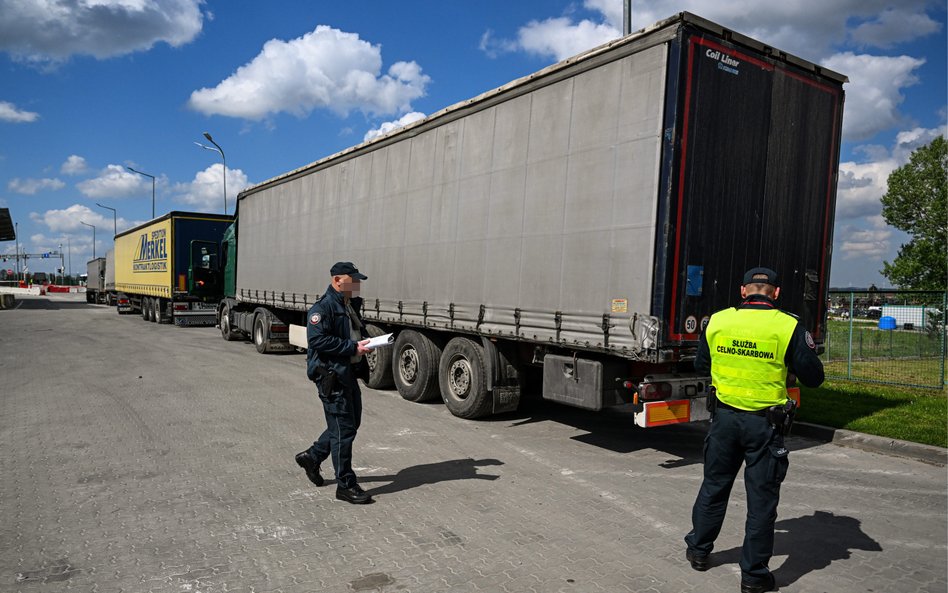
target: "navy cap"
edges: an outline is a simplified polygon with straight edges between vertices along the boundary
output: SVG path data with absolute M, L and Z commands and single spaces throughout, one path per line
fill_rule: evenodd
M 335 276 L 348 275 L 355 280 L 366 280 L 368 276 L 362 275 L 352 262 L 338 262 L 333 265 L 330 271 L 331 275 Z
M 764 284 L 768 284 L 777 287 L 779 287 L 777 273 L 769 268 L 761 267 L 756 267 L 747 271 L 744 276 L 742 286 L 755 283 Z

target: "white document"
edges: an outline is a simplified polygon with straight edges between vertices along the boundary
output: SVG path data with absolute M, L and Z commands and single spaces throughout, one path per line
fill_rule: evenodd
M 383 335 L 372 338 L 369 341 L 364 347 L 370 350 L 380 347 L 391 345 L 395 342 L 394 336 L 391 332 Z

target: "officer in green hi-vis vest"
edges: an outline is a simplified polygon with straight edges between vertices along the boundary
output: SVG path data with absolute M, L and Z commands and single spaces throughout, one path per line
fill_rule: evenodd
M 686 557 L 694 570 L 708 570 L 710 563 L 709 556 L 723 523 L 732 486 L 741 465 L 745 464 L 744 477 L 748 509 L 741 558 L 741 593 L 760 593 L 776 590 L 775 579 L 768 566 L 773 550 L 774 530 L 780 487 L 788 468 L 788 451 L 784 444 L 784 434 L 792 418 L 794 402 L 787 396 L 788 374 L 792 373 L 807 387 L 818 387 L 825 376 L 812 337 L 795 316 L 777 309 L 775 304 L 780 292 L 776 271 L 766 268 L 753 268 L 746 273 L 741 288 L 742 304 L 714 313 L 702 335 L 694 364 L 696 371 L 711 374 L 713 387 L 709 398 L 712 420 L 704 451 L 704 477 L 693 508 L 691 532 L 685 537 L 687 548 Z

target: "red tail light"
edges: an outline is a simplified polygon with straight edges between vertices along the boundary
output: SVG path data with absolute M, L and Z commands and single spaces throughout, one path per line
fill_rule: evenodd
M 188 305 L 185 303 L 178 303 L 174 304 L 174 310 L 177 311 L 184 311 L 188 310 Z
M 639 393 L 642 400 L 658 400 L 670 398 L 672 395 L 672 386 L 668 383 L 660 382 L 658 383 L 644 383 L 640 385 Z

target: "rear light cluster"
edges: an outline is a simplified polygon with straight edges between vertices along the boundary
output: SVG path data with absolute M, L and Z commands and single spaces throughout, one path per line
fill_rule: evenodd
M 644 383 L 639 386 L 639 398 L 643 400 L 658 400 L 667 399 L 672 396 L 672 388 L 671 384 L 664 382 L 659 382 L 657 383 Z
M 186 303 L 175 303 L 173 307 L 175 311 L 184 311 L 188 310 L 188 304 Z
M 280 324 L 271 324 L 270 329 L 271 333 L 284 333 L 288 331 L 288 326 Z

